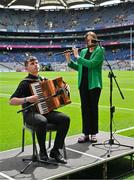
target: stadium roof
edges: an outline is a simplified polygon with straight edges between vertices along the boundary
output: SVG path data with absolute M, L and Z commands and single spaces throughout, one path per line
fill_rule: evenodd
M 129 1 L 130 0 L 0 0 L 0 8 L 5 8 L 22 9 L 65 9 L 81 7 L 90 7 L 103 4 L 105 5 L 105 3 L 107 4 L 111 2 L 112 3 L 117 3 Z

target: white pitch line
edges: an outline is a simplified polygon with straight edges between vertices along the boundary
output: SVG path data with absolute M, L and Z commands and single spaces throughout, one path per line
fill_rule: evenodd
M 104 158 L 100 158 L 100 157 L 89 154 L 81 152 L 81 151 L 76 150 L 66 147 L 66 149 L 71 151 L 74 152 L 87 156 L 95 158 L 101 160 L 106 160 Z
M 115 109 L 120 110 L 133 111 L 134 113 L 134 109 L 130 108 L 132 109 L 128 108 L 115 107 Z M 0 97 L 10 97 L 12 95 L 10 94 L 0 93 Z M 107 106 L 99 105 L 100 109 L 101 108 L 109 109 L 111 107 Z M 72 105 L 79 105 L 80 107 L 80 103 L 74 102 L 72 102 Z
M 116 133 L 118 133 L 130 130 L 134 129 L 134 126 L 131 127 L 123 129 L 117 130 Z
M 121 110 L 125 110 L 132 111 L 134 112 L 134 109 L 127 108 L 115 107 L 115 109 Z M 107 106 L 99 105 L 100 109 L 101 108 L 109 109 L 111 107 Z M 72 102 L 72 104 L 76 105 L 80 105 L 80 103 Z
M 5 174 L 1 172 L 0 171 L 0 175 L 10 180 L 16 180 L 12 178 Z M 0 179 L 1 179 L 1 178 L 0 177 Z
M 134 109 L 130 108 L 132 109 L 128 108 L 115 107 L 115 109 L 122 110 L 133 111 L 134 113 Z M 111 107 L 107 106 L 99 105 L 100 108 L 109 108 Z
M 10 97 L 12 95 L 10 94 L 0 93 L 0 97 Z
M 122 90 L 129 91 L 134 91 L 134 89 L 124 88 L 122 88 Z
M 121 88 L 121 90 L 126 91 L 134 91 L 134 88 Z M 105 88 L 109 88 L 108 85 L 107 87 L 103 87 Z M 113 88 L 116 89 L 118 88 Z

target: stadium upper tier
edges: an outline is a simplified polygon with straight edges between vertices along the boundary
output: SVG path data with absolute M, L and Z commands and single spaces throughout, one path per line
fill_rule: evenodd
M 17 8 L 25 9 L 23 8 L 32 9 L 37 9 L 35 10 L 44 9 L 69 9 L 73 8 L 77 6 L 82 7 L 86 6 L 85 5 L 90 7 L 96 5 L 101 5 L 108 2 L 109 0 L 78 0 L 59 0 L 37 0 L 39 1 L 33 0 L 0 0 L 0 7 L 5 8 L 14 8 L 19 9 Z M 120 0 L 121 3 L 123 1 L 121 0 Z M 118 2 L 119 4 L 119 0 L 118 0 Z
M 87 31 L 91 30 L 96 32 L 99 39 L 105 40 L 100 44 L 105 47 L 107 60 L 114 61 L 127 61 L 131 62 L 134 56 L 133 51 L 134 50 L 133 45 L 133 38 L 134 30 L 133 32 L 134 22 L 134 2 L 127 2 L 121 4 L 104 7 L 95 7 L 83 9 L 69 9 L 50 11 L 52 10 L 47 11 L 41 10 L 40 11 L 34 10 L 26 10 L 0 9 L 0 62 L 3 63 L 15 63 L 15 69 L 16 67 L 16 62 L 20 67 L 20 62 L 22 63 L 30 55 L 36 56 L 39 59 L 40 63 L 51 63 L 58 64 L 55 69 L 58 69 L 59 65 L 66 62 L 64 55 L 54 55 L 69 48 L 75 45 L 75 46 L 80 48 L 85 46 L 84 35 Z M 4 66 L 1 64 L 0 68 Z M 134 62 L 133 65 L 134 68 Z
M 52 11 L 42 11 L 44 10 L 38 11 L 32 10 L 26 11 L 18 10 L 4 9 L 0 9 L 0 31 L 7 32 L 52 32 L 58 32 L 77 31 L 81 31 L 91 29 L 102 29 L 106 27 L 112 27 L 121 25 L 132 24 L 134 23 L 134 2 L 127 2 L 129 3 L 124 3 L 107 7 L 95 7 L 79 10 L 81 9 L 74 10 L 72 9 Z

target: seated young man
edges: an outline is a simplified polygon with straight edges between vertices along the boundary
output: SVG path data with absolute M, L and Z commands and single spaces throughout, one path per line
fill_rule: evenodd
M 68 162 L 61 156 L 59 149 L 63 148 L 64 141 L 68 131 L 70 123 L 70 119 L 68 116 L 61 112 L 56 111 L 52 111 L 48 113 L 43 115 L 38 112 L 35 106 L 32 109 L 30 108 L 23 112 L 24 121 L 28 124 L 33 126 L 35 129 L 40 151 L 39 156 L 40 154 L 40 159 L 43 160 L 47 161 L 49 159 L 47 154 L 45 142 L 46 140 L 46 127 L 47 123 L 51 123 L 55 124 L 57 128 L 56 135 L 53 148 L 51 149 L 50 153 L 50 157 L 55 159 L 58 162 L 64 164 Z M 10 104 L 13 105 L 20 105 L 24 108 L 28 106 L 32 103 L 35 103 L 39 101 L 39 99 L 38 95 L 32 95 L 30 88 L 30 83 L 36 82 L 38 81 L 42 81 L 42 77 L 38 74 L 39 70 L 39 65 L 38 61 L 36 57 L 29 57 L 25 62 L 25 68 L 28 72 L 28 76 L 20 82 L 17 88 L 10 98 Z

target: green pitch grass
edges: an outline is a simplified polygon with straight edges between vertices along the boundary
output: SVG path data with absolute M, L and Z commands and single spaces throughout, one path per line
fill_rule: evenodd
M 9 102 L 10 95 L 14 92 L 20 80 L 24 78 L 28 74 L 26 73 L 7 72 L 9 73 L 0 73 L 0 151 L 6 150 L 22 146 L 21 145 L 21 137 L 22 121 L 22 117 L 21 113 L 17 115 L 17 111 L 22 107 L 18 106 L 10 106 L 8 102 Z M 115 112 L 113 118 L 113 132 L 116 130 L 123 130 L 119 133 L 122 135 L 134 137 L 134 78 L 134 71 L 114 71 L 115 76 L 124 97 L 124 101 L 122 98 L 116 84 L 113 79 L 113 106 L 115 106 Z M 70 85 L 71 91 L 71 99 L 72 103 L 66 106 L 59 108 L 58 110 L 63 112 L 67 114 L 71 117 L 71 122 L 69 131 L 67 136 L 69 136 L 81 133 L 81 114 L 79 94 L 77 87 L 77 72 L 41 72 L 40 74 L 50 79 L 54 79 L 54 78 L 62 76 L 64 80 Z M 99 130 L 109 132 L 110 120 L 110 105 L 109 107 L 110 85 L 108 75 L 108 71 L 103 71 L 103 88 L 99 104 Z M 31 144 L 31 137 L 29 133 L 27 133 L 26 144 Z

